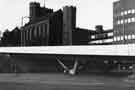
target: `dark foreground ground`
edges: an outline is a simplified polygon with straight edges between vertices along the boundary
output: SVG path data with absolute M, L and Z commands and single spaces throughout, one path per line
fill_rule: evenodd
M 135 90 L 135 81 L 133 80 L 128 80 L 127 77 L 116 77 L 100 75 L 84 75 L 70 76 L 62 74 L 50 73 L 52 74 L 0 74 L 0 90 Z

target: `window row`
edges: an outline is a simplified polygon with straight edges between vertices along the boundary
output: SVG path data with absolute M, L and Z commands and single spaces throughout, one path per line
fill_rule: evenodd
M 108 37 L 113 36 L 113 32 L 108 32 L 110 33 L 99 34 L 93 35 L 92 34 L 91 39 L 101 38 L 105 38 Z
M 120 13 L 121 16 L 130 14 L 134 14 L 135 13 L 135 9 L 131 9 L 123 11 Z
M 124 36 L 120 36 L 114 37 L 114 41 L 118 41 L 127 40 L 135 39 L 135 35 L 125 35 L 125 38 Z
M 127 15 L 131 14 L 135 14 L 135 9 L 128 9 L 130 10 L 121 11 L 121 12 L 114 15 L 116 17 Z
M 95 44 L 93 43 L 97 44 L 108 43 L 114 42 L 113 41 L 113 39 L 103 39 L 101 40 L 92 41 L 89 43 Z
M 118 26 L 119 24 L 123 24 L 135 22 L 135 17 L 131 17 L 133 18 L 123 19 L 125 20 L 121 19 L 123 20 L 118 20 L 117 22 Z

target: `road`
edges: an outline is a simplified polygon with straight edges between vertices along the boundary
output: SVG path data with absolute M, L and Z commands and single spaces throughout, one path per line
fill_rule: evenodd
M 134 90 L 135 88 L 135 81 L 128 80 L 127 77 L 117 78 L 119 77 L 112 77 L 100 75 L 85 75 L 71 76 L 60 74 L 0 74 L 0 90 Z

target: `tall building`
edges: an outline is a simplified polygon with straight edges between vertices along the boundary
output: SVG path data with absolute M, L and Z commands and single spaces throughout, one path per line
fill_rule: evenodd
M 37 46 L 45 45 L 43 46 L 50 45 L 62 45 L 62 33 L 61 35 L 63 27 L 62 21 L 63 17 L 62 19 L 63 12 L 60 10 L 59 10 L 55 12 L 52 11 L 54 10 L 45 7 L 41 7 L 39 3 L 37 2 L 31 2 L 30 5 L 30 14 L 29 18 L 30 16 L 30 20 L 27 24 L 26 23 L 24 27 L 22 27 L 21 34 L 21 44 L 24 46 L 30 46 L 37 45 L 35 46 L 39 45 Z
M 53 46 L 58 45 L 62 45 L 63 43 L 62 39 L 63 41 L 63 11 L 61 9 L 57 11 L 52 14 L 49 19 L 49 32 L 48 36 L 49 34 L 48 38 L 49 36 L 48 40 L 49 39 L 48 43 L 50 44 L 47 44 L 52 46 L 53 44 Z
M 30 5 L 29 9 L 30 7 L 29 11 L 30 9 L 30 16 L 29 14 L 30 19 L 30 23 L 34 23 L 39 21 L 47 19 L 53 12 L 53 9 L 50 9 L 45 7 L 41 7 L 40 4 L 41 3 L 35 2 L 31 2 Z
M 76 7 L 71 6 L 67 6 L 63 8 L 63 44 L 66 45 L 72 45 L 72 32 L 74 28 L 75 30 L 76 24 Z
M 113 19 L 114 35 L 114 42 L 115 44 L 119 44 L 134 43 L 135 41 L 135 0 L 120 0 L 113 3 Z
M 29 14 L 30 18 L 31 16 L 30 21 L 35 21 L 38 16 L 37 13 L 38 15 L 39 11 L 38 9 L 40 8 L 40 4 L 35 2 L 31 2 L 30 5 L 30 16 Z
M 76 28 L 76 7 L 72 6 L 67 6 L 63 7 L 63 11 L 62 9 L 60 9 L 54 12 L 53 10 L 49 8 L 43 7 L 40 6 L 40 3 L 36 2 L 32 2 L 30 3 L 30 7 L 29 9 L 30 13 L 29 15 L 30 21 L 22 27 L 21 28 L 21 45 L 26 46 L 48 46 L 67 45 L 88 45 L 89 40 L 90 41 L 89 37 L 92 33 L 94 31 L 90 30 L 81 28 Z

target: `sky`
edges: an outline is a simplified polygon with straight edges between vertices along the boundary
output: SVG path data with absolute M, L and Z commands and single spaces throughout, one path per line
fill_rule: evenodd
M 113 24 L 113 2 L 117 0 L 1 0 L 0 1 L 0 31 L 2 31 L 2 32 L 7 29 L 11 30 L 17 26 L 21 27 L 21 17 L 28 16 L 29 16 L 29 3 L 32 1 L 36 1 L 41 3 L 41 6 L 43 6 L 45 1 L 45 5 L 46 7 L 54 9 L 55 11 L 61 8 L 61 9 L 66 5 L 73 5 L 77 7 L 77 27 L 91 29 L 93 30 L 96 24 L 97 25 L 103 25 L 104 27 L 104 29 L 111 29 Z M 29 21 L 25 17 L 24 21 L 25 23 Z

